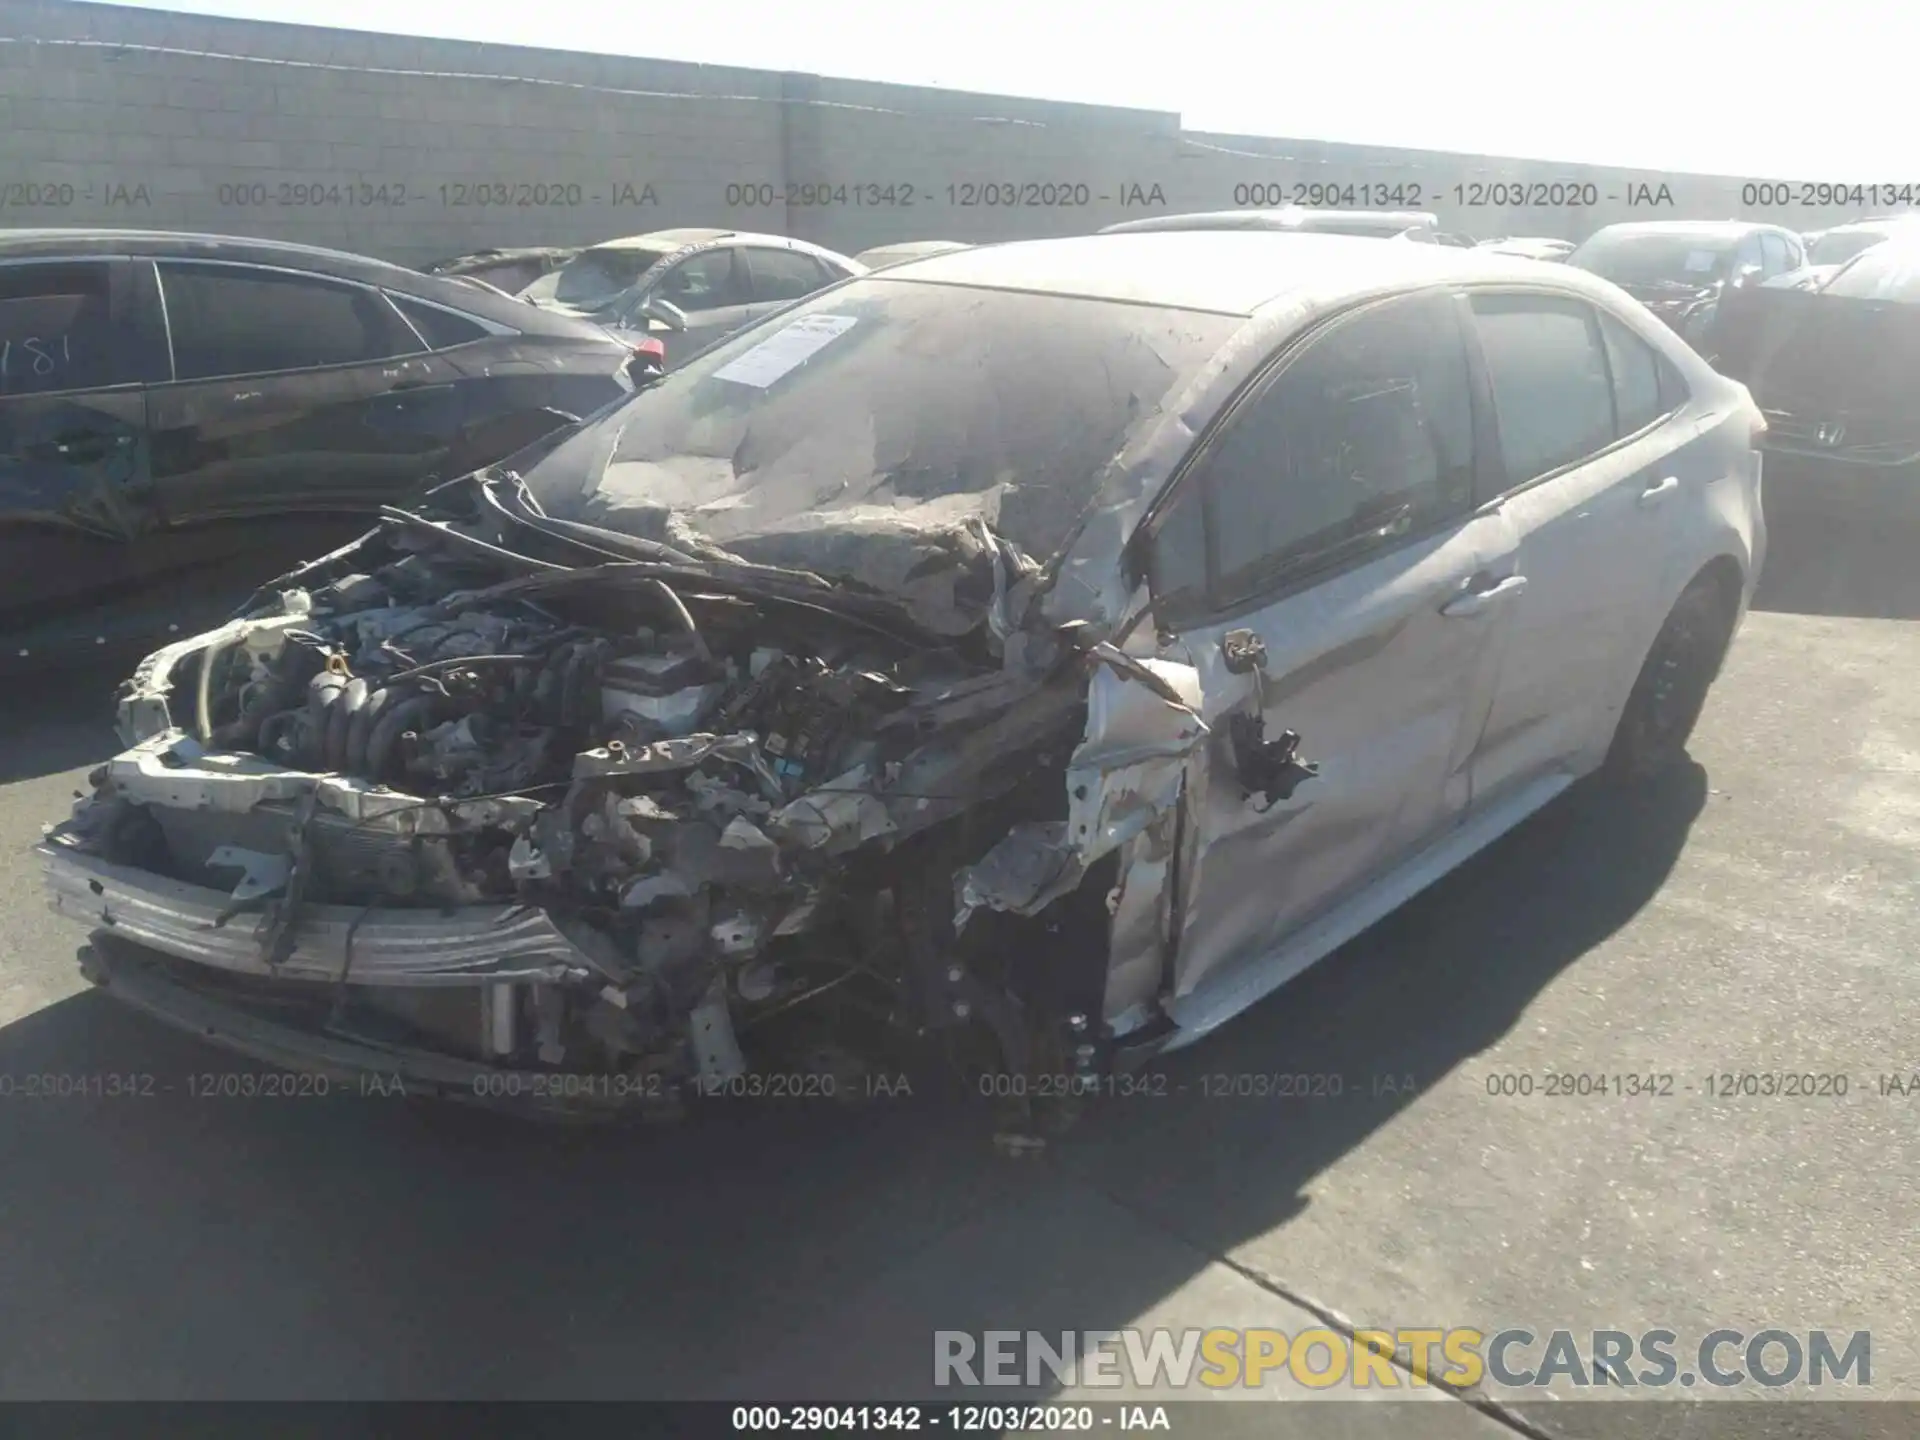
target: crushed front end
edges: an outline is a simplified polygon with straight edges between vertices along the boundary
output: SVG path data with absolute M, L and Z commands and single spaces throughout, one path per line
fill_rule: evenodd
M 858 1096 L 873 1072 L 934 1063 L 942 1073 L 1097 1071 L 1111 1061 L 1116 927 L 1129 932 L 1131 991 L 1152 993 L 1170 924 L 1164 891 L 1183 761 L 1205 729 L 1162 675 L 1105 647 L 1009 622 L 1008 594 L 1030 577 L 986 539 L 991 621 L 963 635 L 931 635 L 785 572 L 769 580 L 610 557 L 589 565 L 540 561 L 406 516 L 305 570 L 245 618 L 150 656 L 122 692 L 120 753 L 39 847 L 54 908 L 91 929 L 82 968 L 110 994 L 215 1042 L 287 1069 L 398 1076 L 409 1088 L 574 1111 L 680 1111 L 690 1095 L 737 1093 L 743 1076 L 777 1077 L 767 1094 Z

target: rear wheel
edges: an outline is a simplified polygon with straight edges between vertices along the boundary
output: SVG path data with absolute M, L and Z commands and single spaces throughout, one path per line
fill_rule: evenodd
M 1720 586 L 1709 575 L 1696 578 L 1681 595 L 1649 652 L 1624 709 L 1604 769 L 1609 780 L 1632 784 L 1651 780 L 1680 762 L 1731 637 L 1733 614 Z

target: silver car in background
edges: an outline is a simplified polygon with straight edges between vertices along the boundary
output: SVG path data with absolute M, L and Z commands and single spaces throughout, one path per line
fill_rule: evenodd
M 968 248 L 968 242 L 936 240 L 921 240 L 890 243 L 863 251 L 854 257 L 856 263 L 870 271 Z
M 1538 237 L 1505 237 L 1479 242 L 1478 248 L 1498 254 L 1550 262 L 1562 262 L 1576 248 L 1574 242 L 1561 239 Z
M 721 343 L 615 407 L 269 587 L 245 618 L 151 656 L 124 692 L 121 753 L 39 850 L 55 907 L 92 931 L 82 968 L 111 995 L 216 1042 L 295 1069 L 394 1073 L 439 1091 L 577 1108 L 657 1104 L 754 1073 L 832 1077 L 905 1045 L 972 1072 L 1100 1076 L 1207 1035 L 1590 774 L 1648 784 L 1680 758 L 1764 559 L 1754 404 L 1617 287 L 1579 270 L 1457 249 L 1323 236 L 1191 233 L 1064 238 L 961 250 L 855 279 Z
M 1430 212 L 1379 210 L 1332 210 L 1295 205 L 1268 209 L 1246 209 L 1148 217 L 1107 226 L 1099 234 L 1188 232 L 1195 231 L 1278 231 L 1372 237 L 1387 239 L 1414 238 L 1417 232 L 1438 232 L 1438 217 Z
M 596 321 L 621 336 L 632 333 L 659 341 L 668 366 L 790 302 L 864 270 L 856 261 L 822 247 L 782 236 L 717 229 L 686 228 L 651 232 L 602 243 L 584 250 L 561 267 L 522 289 L 519 297 L 537 306 Z

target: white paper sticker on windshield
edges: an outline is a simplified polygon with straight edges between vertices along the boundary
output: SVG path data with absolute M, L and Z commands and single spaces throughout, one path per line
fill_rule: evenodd
M 1688 252 L 1685 263 L 1685 270 L 1690 273 L 1707 273 L 1713 271 L 1716 267 L 1718 257 L 1715 252 L 1702 250 Z
M 806 361 L 836 338 L 854 326 L 858 317 L 818 314 L 795 320 L 770 337 L 714 372 L 714 378 L 766 389 Z

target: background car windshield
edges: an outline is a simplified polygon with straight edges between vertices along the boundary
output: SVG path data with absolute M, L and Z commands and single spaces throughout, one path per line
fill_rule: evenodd
M 1712 234 L 1652 233 L 1607 235 L 1603 233 L 1590 238 L 1569 256 L 1569 263 L 1618 283 L 1632 284 L 1665 281 L 1706 284 L 1724 275 L 1734 248 L 1733 240 Z
M 544 280 L 552 281 L 551 298 L 563 304 L 585 305 L 603 301 L 634 285 L 647 270 L 665 256 L 661 251 L 623 248 L 587 251 Z
M 1829 296 L 1858 299 L 1920 303 L 1920 244 L 1888 243 L 1873 247 L 1834 276 L 1822 293 Z
M 1879 244 L 1886 238 L 1884 232 L 1869 230 L 1829 232 L 1816 240 L 1810 248 L 1808 263 L 1818 265 L 1842 263 Z
M 708 351 L 552 451 L 526 478 L 546 513 L 666 542 L 692 531 L 746 555 L 736 541 L 852 524 L 942 526 L 980 517 L 1031 556 L 1044 560 L 1066 539 L 1128 434 L 1245 323 L 1238 317 L 1092 300 L 876 279 L 840 287 Z

